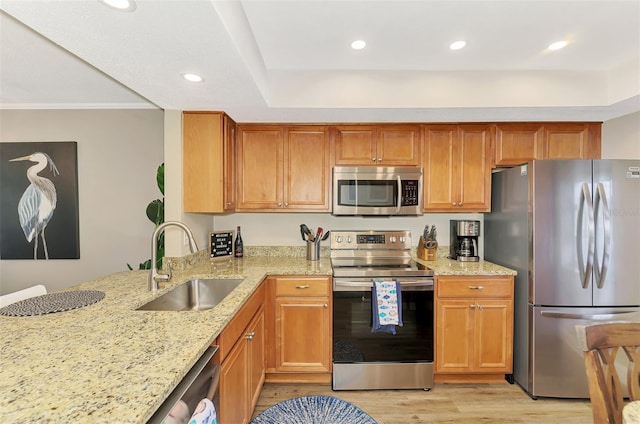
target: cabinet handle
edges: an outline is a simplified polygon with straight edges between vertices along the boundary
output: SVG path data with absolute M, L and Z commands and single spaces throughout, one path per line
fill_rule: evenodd
M 484 287 L 480 285 L 481 286 L 470 286 L 472 285 L 468 286 L 469 289 L 476 290 L 483 290 L 484 288 Z
M 282 207 L 282 202 L 279 202 L 278 205 L 278 207 Z
M 372 159 L 373 162 L 376 162 L 376 158 L 374 156 Z
M 328 304 L 325 303 L 323 306 L 324 308 L 328 308 Z
M 308 285 L 299 285 L 295 287 L 298 289 L 305 289 L 310 287 L 310 285 L 306 284 Z
M 377 161 L 380 162 L 382 161 L 382 158 L 378 158 Z
M 478 305 L 478 309 L 481 310 L 483 309 L 483 306 L 482 305 Z
M 229 207 L 233 204 L 231 202 L 227 202 L 226 206 L 227 205 Z
M 475 309 L 476 305 L 475 304 L 471 304 L 470 307 L 471 309 Z
M 285 202 L 284 206 L 287 207 L 288 207 L 288 202 Z
M 460 208 L 461 207 L 463 206 L 463 202 L 461 201 L 459 204 Z
M 457 202 L 452 202 L 452 206 L 457 206 Z
M 252 340 L 254 338 L 255 334 L 255 332 L 251 332 L 247 334 L 245 338 L 249 340 Z

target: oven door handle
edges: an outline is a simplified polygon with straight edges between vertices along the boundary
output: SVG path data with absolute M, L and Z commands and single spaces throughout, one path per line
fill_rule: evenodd
M 398 194 L 397 199 L 396 214 L 399 214 L 401 209 L 402 197 L 402 184 L 401 177 L 399 174 L 397 177 L 397 184 Z
M 373 286 L 374 280 L 368 281 L 342 281 L 334 280 L 334 287 L 359 288 L 372 288 Z M 433 291 L 434 281 L 430 279 L 425 280 L 407 281 L 401 281 L 400 284 L 402 289 L 419 288 L 429 288 Z

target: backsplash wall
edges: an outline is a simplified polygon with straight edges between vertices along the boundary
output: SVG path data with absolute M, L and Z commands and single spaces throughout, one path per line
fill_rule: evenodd
M 477 220 L 481 222 L 481 227 L 479 244 L 481 258 L 483 254 L 483 214 L 479 213 L 454 214 L 430 213 L 421 216 L 403 217 L 346 217 L 320 213 L 234 213 L 213 218 L 215 230 L 235 230 L 237 226 L 241 225 L 243 241 L 246 246 L 304 246 L 305 244 L 301 237 L 299 225 L 304 223 L 314 232 L 319 225 L 325 230 L 409 230 L 412 234 L 412 245 L 416 247 L 425 225 L 436 225 L 438 232 L 438 241 L 440 246 L 449 246 L 449 220 L 454 219 L 464 219 Z M 328 240 L 321 245 L 328 247 Z

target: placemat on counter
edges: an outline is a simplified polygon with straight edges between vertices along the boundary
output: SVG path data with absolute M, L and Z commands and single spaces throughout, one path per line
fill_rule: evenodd
M 77 290 L 73 291 L 51 293 L 22 300 L 4 307 L 0 309 L 0 315 L 11 316 L 34 316 L 76 309 L 96 303 L 103 299 L 105 295 L 105 292 L 94 290 Z

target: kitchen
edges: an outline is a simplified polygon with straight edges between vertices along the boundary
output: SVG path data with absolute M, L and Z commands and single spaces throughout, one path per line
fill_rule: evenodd
M 136 263 L 147 258 L 151 228 L 143 212 L 148 201 L 157 196 L 154 180 L 156 166 L 165 159 L 167 166 L 167 216 L 187 222 L 197 232 L 199 245 L 203 245 L 206 232 L 211 229 L 229 229 L 241 224 L 246 245 L 304 246 L 296 229 L 302 217 L 298 214 L 275 214 L 241 213 L 215 217 L 200 215 L 184 214 L 180 209 L 181 187 L 181 112 L 173 110 L 50 111 L 44 110 L 2 110 L 2 141 L 52 140 L 76 140 L 80 141 L 81 191 L 82 210 L 81 217 L 82 256 L 80 260 L 33 264 L 27 270 L 22 261 L 2 261 L 2 292 L 21 288 L 25 280 L 51 282 L 51 291 L 126 268 L 126 263 Z M 364 229 L 371 228 L 408 229 L 420 235 L 426 218 L 441 229 L 441 235 L 446 241 L 448 224 L 451 214 L 439 213 L 420 218 L 340 218 L 325 214 L 302 214 L 307 223 L 333 229 Z M 604 121 L 602 157 L 637 157 L 638 113 L 634 112 Z M 181 234 L 170 235 L 174 240 L 168 251 L 170 256 L 181 256 L 186 251 L 181 242 Z M 116 194 L 113 187 L 129 186 L 132 179 L 141 183 L 128 191 Z M 481 214 L 454 214 L 456 219 L 483 219 Z M 99 182 L 89 190 L 87 180 Z M 115 121 L 126 123 L 119 128 L 110 123 Z M 106 196 L 110 208 L 105 208 L 102 196 Z M 34 121 L 43 125 L 31 125 Z M 117 165 L 118 173 L 112 172 Z M 122 223 L 114 226 L 113 221 Z

